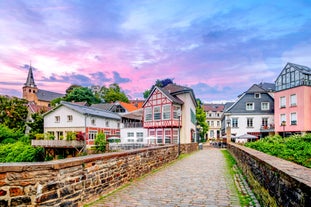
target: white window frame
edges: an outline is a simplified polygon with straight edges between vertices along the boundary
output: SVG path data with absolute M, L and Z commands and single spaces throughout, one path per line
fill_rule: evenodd
M 286 123 L 286 114 L 280 114 L 280 126 L 282 126 L 282 122 L 285 121 Z
M 297 113 L 296 112 L 292 112 L 290 115 L 290 120 L 291 118 L 290 122 L 291 120 L 290 124 L 293 125 L 297 125 Z
M 260 99 L 261 98 L 261 94 L 259 93 L 254 93 L 254 98 L 256 99 Z
M 270 103 L 268 102 L 261 102 L 261 110 L 265 111 L 270 110 Z M 266 105 L 268 107 L 263 107 Z
M 247 128 L 253 128 L 254 126 L 254 118 L 250 117 L 248 117 L 247 120 Z
M 232 128 L 238 128 L 238 118 L 234 117 L 232 119 L 232 126 L 231 124 Z M 235 121 L 236 121 L 236 122 L 235 123 Z
M 145 113 L 144 115 L 145 117 L 144 116 L 145 122 L 147 122 L 152 121 L 152 108 L 150 107 L 148 107 L 144 109 Z
M 281 96 L 280 99 L 280 108 L 286 108 L 286 97 L 285 96 Z
M 246 110 L 249 111 L 254 110 L 255 106 L 254 102 L 246 102 Z
M 91 130 L 89 131 L 88 132 L 88 140 L 95 140 L 98 133 L 99 132 L 95 130 Z
M 159 106 L 154 106 L 153 111 L 153 120 L 161 120 L 161 107 Z
M 169 104 L 165 105 L 163 105 L 162 108 L 162 119 L 165 120 L 170 120 L 171 118 L 171 105 Z
M 297 95 L 295 94 L 291 94 L 290 97 L 290 105 L 293 106 L 297 106 Z

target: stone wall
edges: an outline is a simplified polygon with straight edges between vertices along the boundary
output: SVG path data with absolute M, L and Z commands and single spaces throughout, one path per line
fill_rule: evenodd
M 175 145 L 157 147 L 140 149 L 123 152 L 118 152 L 101 154 L 78 157 L 61 160 L 37 163 L 8 163 L 0 164 L 0 206 L 80 206 L 84 203 L 97 198 L 101 195 L 113 190 L 123 184 L 141 176 L 159 167 L 176 159 L 178 155 L 178 146 Z M 181 145 L 181 153 L 188 153 L 198 148 L 196 143 Z
M 230 143 L 228 149 L 235 158 L 239 166 L 243 172 L 254 191 L 259 197 L 260 202 L 265 206 L 311 206 L 311 169 L 307 168 L 285 160 L 272 156 L 266 154 L 246 147 Z

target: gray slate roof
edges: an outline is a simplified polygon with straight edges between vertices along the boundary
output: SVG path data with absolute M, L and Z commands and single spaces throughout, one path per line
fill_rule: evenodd
M 274 98 L 269 95 L 268 91 L 264 90 L 263 88 L 256 84 L 255 84 L 249 88 L 246 92 L 242 94 L 236 102 L 232 104 L 231 103 L 226 104 L 224 112 L 226 113 L 249 114 L 273 114 L 274 112 Z M 261 103 L 263 102 L 269 102 L 270 107 L 269 110 L 265 110 L 265 111 L 261 110 Z M 254 110 L 247 111 L 246 108 L 246 102 L 250 102 L 254 103 Z M 262 97 L 258 98 L 254 98 L 254 93 L 260 93 Z
M 62 94 L 53 92 L 44 90 L 38 89 L 37 94 L 38 100 L 45 101 L 52 101 L 52 100 L 60 97 L 64 97 L 66 95 Z
M 45 114 L 45 115 L 58 108 L 61 106 L 64 106 L 69 108 L 81 114 L 86 115 L 91 115 L 95 116 L 108 118 L 111 119 L 120 120 L 121 118 L 118 114 L 105 110 L 92 107 L 87 106 L 83 106 L 68 102 L 66 102 L 62 101 L 59 105 Z

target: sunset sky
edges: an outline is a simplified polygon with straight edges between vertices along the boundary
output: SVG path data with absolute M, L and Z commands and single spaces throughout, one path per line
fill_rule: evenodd
M 34 75 L 37 86 L 41 89 L 62 93 L 72 84 L 87 86 L 93 85 L 108 86 L 112 83 L 118 83 L 131 99 L 142 98 L 144 91 L 152 86 L 157 79 L 173 78 L 175 83 L 193 88 L 196 96 L 204 102 L 233 100 L 254 84 L 262 82 L 274 82 L 286 63 L 290 62 L 311 67 L 311 1 L 289 0 L 246 0 L 242 1 L 220 0 L 73 0 L 23 0 L 0 0 L 0 94 L 11 95 L 21 97 L 22 87 L 26 80 L 29 64 L 34 67 Z

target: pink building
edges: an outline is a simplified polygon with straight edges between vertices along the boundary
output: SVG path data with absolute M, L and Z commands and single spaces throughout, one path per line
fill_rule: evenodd
M 287 64 L 282 71 L 275 81 L 276 87 L 276 91 L 274 95 L 275 105 L 274 107 L 275 111 L 275 132 L 281 135 L 292 134 L 302 134 L 311 132 L 311 69 L 307 67 L 291 63 L 287 63 Z

